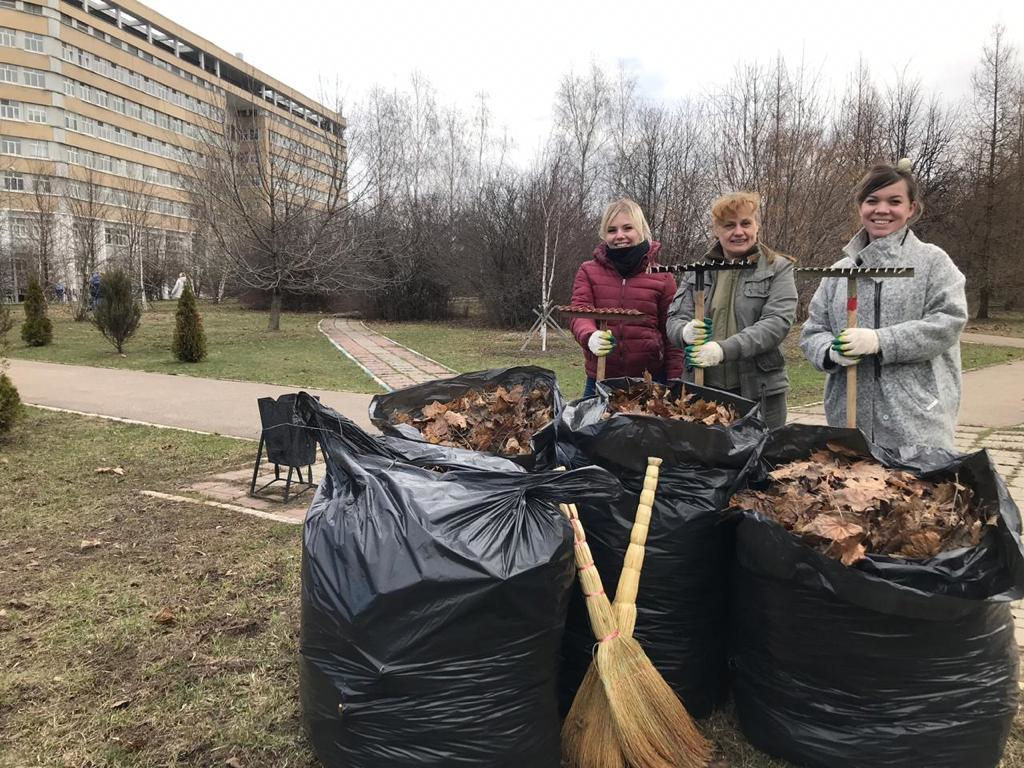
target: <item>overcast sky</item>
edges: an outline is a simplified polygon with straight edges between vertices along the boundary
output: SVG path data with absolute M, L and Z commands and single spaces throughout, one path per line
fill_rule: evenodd
M 143 0 L 159 12 L 231 52 L 241 52 L 250 63 L 314 98 L 339 89 L 347 104 L 358 100 L 375 84 L 404 89 L 412 72 L 422 72 L 437 90 L 439 102 L 456 104 L 471 113 L 475 93 L 487 92 L 496 126 L 505 125 L 526 157 L 549 130 L 554 95 L 561 77 L 570 70 L 583 71 L 594 61 L 612 71 L 622 64 L 637 77 L 645 94 L 668 102 L 707 92 L 728 80 L 738 62 L 768 61 L 780 52 L 794 64 L 802 58 L 837 92 L 862 55 L 882 85 L 907 65 L 931 89 L 940 89 L 950 99 L 968 94 L 972 72 L 995 23 L 1004 24 L 1011 44 L 1024 48 L 1024 0 L 861 2 L 818 0 L 814 2 L 703 2 L 638 0 L 628 3 L 518 0 L 504 3 L 485 0 L 363 0 L 359 3 L 317 0 Z

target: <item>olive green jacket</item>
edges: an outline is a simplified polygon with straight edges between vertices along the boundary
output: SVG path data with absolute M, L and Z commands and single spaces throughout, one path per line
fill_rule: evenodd
M 742 396 L 752 400 L 787 391 L 789 383 L 780 346 L 795 319 L 797 304 L 797 293 L 791 259 L 758 243 L 756 266 L 740 271 L 734 295 L 734 310 L 739 332 L 717 343 L 722 347 L 725 361 L 738 361 Z M 684 347 L 683 328 L 695 315 L 695 274 L 687 271 L 681 280 L 669 312 L 666 335 L 675 346 Z M 710 308 L 715 288 L 715 272 L 706 272 L 705 277 L 705 306 Z M 703 259 L 723 260 L 724 256 L 719 243 L 715 243 Z M 692 371 L 686 371 L 687 378 L 692 380 Z

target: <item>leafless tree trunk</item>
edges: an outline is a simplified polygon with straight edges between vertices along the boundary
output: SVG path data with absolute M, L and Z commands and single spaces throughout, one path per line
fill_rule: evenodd
M 993 30 L 989 45 L 983 48 L 982 60 L 972 79 L 974 115 L 972 143 L 984 149 L 984 163 L 981 190 L 984 202 L 982 210 L 981 233 L 976 252 L 978 295 L 977 318 L 985 319 L 989 318 L 993 284 L 993 236 L 996 225 L 997 190 L 1002 180 L 1004 156 L 1008 139 L 1013 133 L 1007 118 L 1013 113 L 1006 110 L 1011 92 L 1020 87 L 1015 50 L 1006 39 L 1005 28 L 998 24 Z
M 64 199 L 72 217 L 72 236 L 78 281 L 78 300 L 74 315 L 76 321 L 83 321 L 87 318 L 91 302 L 89 286 L 90 277 L 98 269 L 103 227 L 103 223 L 111 215 L 105 201 L 106 195 L 91 168 L 75 169 L 76 173 L 64 183 Z

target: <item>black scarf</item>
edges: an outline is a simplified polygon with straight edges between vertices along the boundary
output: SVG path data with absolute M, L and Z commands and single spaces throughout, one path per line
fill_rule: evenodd
M 606 247 L 606 255 L 623 278 L 630 275 L 647 255 L 650 249 L 650 242 L 646 240 L 636 245 L 620 248 Z

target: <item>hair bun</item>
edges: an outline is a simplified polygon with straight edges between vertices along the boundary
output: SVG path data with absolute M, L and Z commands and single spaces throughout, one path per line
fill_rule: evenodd
M 912 161 L 908 158 L 904 157 L 899 160 L 895 165 L 895 169 L 899 171 L 904 171 L 908 172 L 912 170 Z

